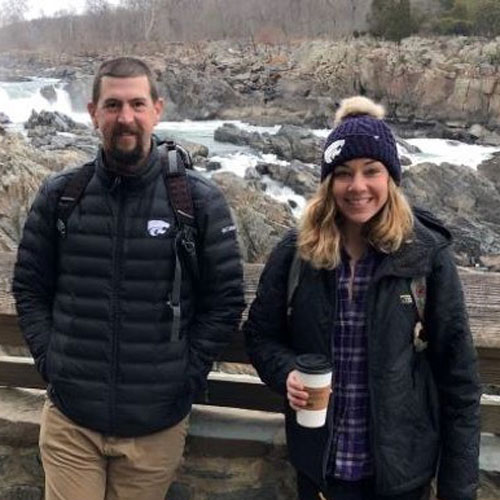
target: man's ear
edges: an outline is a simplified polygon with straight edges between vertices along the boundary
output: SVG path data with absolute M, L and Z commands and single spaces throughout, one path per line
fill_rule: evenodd
M 96 116 L 96 112 L 97 106 L 91 100 L 87 105 L 87 109 L 90 116 L 93 124 L 96 129 L 98 128 L 98 126 Z
M 156 116 L 156 124 L 160 121 L 163 113 L 165 103 L 163 98 L 159 98 L 153 103 L 154 107 Z

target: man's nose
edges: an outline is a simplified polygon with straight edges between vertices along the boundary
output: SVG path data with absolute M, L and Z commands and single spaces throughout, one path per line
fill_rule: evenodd
M 133 111 L 132 107 L 127 104 L 124 104 L 121 108 L 119 113 L 118 116 L 118 121 L 121 123 L 131 123 L 133 120 Z

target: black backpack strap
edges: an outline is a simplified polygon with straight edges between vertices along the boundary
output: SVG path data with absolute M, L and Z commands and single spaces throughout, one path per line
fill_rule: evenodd
M 302 262 L 297 248 L 294 253 L 293 259 L 289 270 L 287 284 L 287 316 L 288 320 L 290 320 L 292 309 L 292 303 L 294 295 L 299 284 L 302 265 Z
M 67 234 L 67 222 L 73 210 L 78 203 L 95 171 L 95 166 L 94 162 L 85 164 L 76 171 L 72 177 L 68 180 L 58 201 L 56 212 L 56 227 L 61 237 L 65 238 Z
M 185 225 L 195 227 L 194 214 L 194 208 L 190 190 L 186 175 L 186 167 L 184 157 L 180 147 L 171 141 L 167 141 L 164 145 L 159 147 L 160 155 L 162 159 L 164 177 L 166 186 L 170 201 L 173 207 L 176 219 L 179 226 Z M 187 151 L 183 151 L 188 155 Z
M 190 271 L 194 280 L 198 280 L 199 274 L 196 246 L 197 231 L 192 197 L 186 173 L 186 163 L 191 168 L 189 154 L 172 141 L 168 141 L 159 146 L 159 150 L 166 189 L 174 212 L 178 231 L 175 241 L 175 267 L 174 278 L 170 302 L 173 312 L 173 318 L 171 336 L 171 341 L 178 341 L 180 332 L 181 308 L 180 307 L 183 261 Z

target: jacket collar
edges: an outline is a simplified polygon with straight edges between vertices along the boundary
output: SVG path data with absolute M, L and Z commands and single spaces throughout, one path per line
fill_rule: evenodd
M 142 188 L 154 180 L 161 171 L 161 165 L 159 152 L 155 141 L 153 139 L 151 150 L 146 162 L 141 171 L 134 175 L 120 175 L 110 170 L 106 166 L 104 153 L 101 146 L 98 152 L 96 159 L 96 172 L 99 178 L 108 189 L 112 189 L 118 181 L 128 190 L 133 190 Z

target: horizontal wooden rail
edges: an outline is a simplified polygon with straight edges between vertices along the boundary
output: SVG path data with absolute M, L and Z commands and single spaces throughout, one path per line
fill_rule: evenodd
M 45 383 L 35 368 L 32 358 L 15 356 L 0 356 L 0 385 L 10 387 L 18 387 L 43 389 L 46 385 Z
M 500 274 L 460 270 L 471 326 L 478 355 L 482 383 L 500 386 Z M 263 385 L 258 377 L 247 375 L 233 375 L 212 371 L 209 376 L 207 394 L 197 402 L 202 404 L 256 410 L 279 412 L 283 410 L 283 399 Z M 46 385 L 35 369 L 32 359 L 28 357 L 0 355 L 0 386 L 18 387 L 43 389 Z M 21 348 L 25 345 L 17 323 L 10 294 L 3 292 L 3 301 L 0 299 L 0 346 Z M 482 431 L 500 434 L 500 398 L 484 396 L 482 400 L 481 411 Z M 248 363 L 243 336 L 240 331 L 220 357 L 218 361 L 233 363 Z M 247 304 L 251 303 L 255 294 L 262 266 L 258 264 L 245 265 L 245 293 Z M 0 278 L 2 278 L 2 259 L 0 253 Z
M 279 395 L 271 391 L 262 383 L 258 377 L 248 375 L 230 374 L 215 372 L 210 372 L 208 380 L 208 391 L 195 402 L 199 404 L 204 404 L 216 406 L 275 412 L 283 412 L 284 399 Z M 0 385 L 29 388 L 44 389 L 46 384 L 35 370 L 32 358 L 0 356 L 0 370 L 1 376 Z M 500 397 L 483 396 L 481 406 L 481 427 L 483 432 L 500 434 Z
M 500 348 L 496 347 L 477 347 L 479 370 L 482 383 L 500 386 Z
M 218 372 L 210 372 L 208 379 L 208 389 L 206 397 L 198 401 L 199 403 L 226 407 L 275 412 L 282 412 L 284 407 L 284 399 L 278 394 L 273 392 L 262 383 L 258 377 L 246 375 L 235 375 Z
M 487 432 L 500 435 L 500 396 L 492 396 L 484 395 L 481 400 L 481 428 L 482 432 Z
M 283 401 L 281 397 L 268 389 L 257 376 L 234 374 L 227 374 L 219 372 L 210 372 L 208 379 L 208 391 L 196 402 L 201 404 L 276 412 L 283 411 Z M 0 356 L 0 386 L 29 388 L 34 389 L 44 389 L 46 384 L 36 370 L 32 358 L 13 356 Z
M 477 347 L 479 367 L 482 383 L 500 386 L 500 347 Z M 25 346 L 24 341 L 15 321 L 15 317 L 0 314 L 0 345 L 18 346 Z M 244 364 L 249 363 L 248 357 L 245 351 L 244 338 L 241 332 L 234 336 L 233 340 L 230 344 L 220 356 L 218 361 Z M 23 375 L 22 369 L 17 368 L 16 374 L 21 377 L 16 379 L 18 385 L 28 387 L 31 382 L 30 374 Z M 10 370 L 9 365 L 0 361 L 0 385 L 5 384 Z
M 476 347 L 491 347 L 500 349 L 500 273 L 488 273 L 471 270 L 467 268 L 460 268 L 460 275 L 463 285 L 469 319 Z M 6 254 L 0 252 L 0 345 L 9 346 L 17 346 L 24 345 L 18 329 L 13 306 L 13 299 L 9 292 L 12 257 L 6 258 Z M 247 304 L 251 303 L 255 294 L 258 282 L 263 266 L 259 264 L 245 264 L 245 295 Z M 230 355 L 234 358 L 238 351 L 233 351 Z M 4 263 L 9 260 L 9 267 Z
M 0 345 L 7 346 L 25 346 L 24 340 L 19 329 L 16 316 L 7 314 L 0 313 Z

